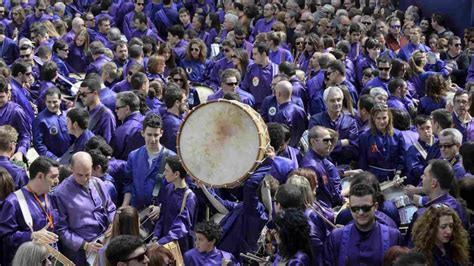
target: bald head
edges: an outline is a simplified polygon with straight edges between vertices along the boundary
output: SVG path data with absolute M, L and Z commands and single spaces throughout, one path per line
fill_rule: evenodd
M 91 177 L 92 171 L 92 159 L 90 155 L 88 153 L 84 152 L 77 152 L 72 156 L 71 163 L 71 167 L 75 181 L 80 184 L 82 185 L 86 185 L 89 181 Z
M 281 81 L 276 84 L 275 89 L 275 94 L 277 98 L 278 103 L 284 103 L 290 101 L 293 88 L 292 89 L 292 84 L 288 81 L 284 80 L 286 81 Z

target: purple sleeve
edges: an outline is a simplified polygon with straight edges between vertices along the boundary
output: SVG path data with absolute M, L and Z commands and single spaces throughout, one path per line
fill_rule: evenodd
M 158 244 L 163 245 L 172 241 L 182 238 L 191 233 L 192 224 L 195 219 L 195 215 L 197 208 L 197 199 L 193 192 L 190 192 L 186 201 L 185 207 L 181 213 L 176 216 L 168 232 L 158 240 Z
M 369 143 L 368 144 L 369 135 L 367 134 L 362 134 L 359 139 L 359 157 L 358 164 L 359 168 L 363 170 L 367 170 L 368 168 L 367 160 L 369 149 L 371 147 L 368 147 Z
M 59 221 L 57 227 L 57 231 L 61 242 L 69 248 L 75 251 L 79 251 L 82 244 L 85 240 L 69 228 L 67 213 L 67 209 L 63 202 L 63 199 L 58 199 L 60 198 L 56 197 L 54 202 L 57 208 L 59 217 Z
M 22 153 L 26 156 L 26 154 L 30 146 L 31 138 L 31 127 L 28 122 L 28 119 L 26 115 L 23 111 L 15 110 L 15 113 L 12 118 L 12 126 L 17 130 L 19 134 L 18 138 L 17 151 L 21 152 Z
M 7 243 L 7 247 L 14 249 L 18 248 L 19 245 L 23 243 L 31 240 L 31 230 L 18 230 L 19 226 L 17 219 L 18 215 L 22 215 L 22 213 L 17 202 L 13 202 L 9 200 L 6 200 L 3 205 L 1 210 L 0 223 L 0 235 L 4 239 L 4 243 Z

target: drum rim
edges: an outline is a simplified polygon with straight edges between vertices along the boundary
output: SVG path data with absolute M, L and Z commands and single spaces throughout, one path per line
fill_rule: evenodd
M 213 100 L 202 103 L 191 110 L 185 119 L 181 124 L 177 134 L 176 145 L 177 153 L 183 167 L 186 171 L 189 176 L 195 180 L 210 187 L 219 188 L 231 188 L 239 186 L 240 184 L 248 178 L 265 159 L 265 155 L 260 162 L 258 157 L 266 148 L 262 148 L 263 140 L 260 136 L 258 139 L 259 144 L 257 156 L 253 165 L 243 176 L 232 182 L 227 183 L 220 185 L 211 184 L 200 179 L 195 176 L 186 165 L 183 159 L 180 143 L 181 135 L 184 126 L 187 119 L 197 110 L 205 106 L 216 102 L 220 102 L 233 105 L 240 107 L 245 107 L 245 104 L 233 100 L 221 99 L 216 99 L 218 100 Z M 267 142 L 270 146 L 270 141 L 268 135 L 268 130 L 263 120 L 257 112 L 254 112 L 258 115 L 257 118 L 263 122 L 265 132 L 267 137 Z M 246 110 L 248 109 L 242 108 L 252 118 L 251 113 Z M 258 132 L 259 136 L 263 132 Z M 256 125 L 256 126 L 258 130 L 258 126 Z

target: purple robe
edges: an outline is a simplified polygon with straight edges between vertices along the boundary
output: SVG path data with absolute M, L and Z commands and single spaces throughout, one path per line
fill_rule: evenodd
M 382 182 L 393 179 L 396 171 L 399 170 L 403 171 L 405 166 L 403 157 L 405 154 L 404 146 L 405 147 L 404 139 L 400 131 L 394 128 L 394 133 L 392 136 L 388 135 L 383 135 L 379 130 L 374 135 L 370 129 L 359 136 L 359 166 L 362 170 L 366 170 L 372 173 Z
M 330 235 L 325 245 L 325 265 L 382 265 L 384 253 L 392 246 L 399 245 L 401 244 L 401 237 L 400 232 L 396 229 L 388 227 L 377 222 L 376 221 L 373 227 L 369 232 L 362 232 L 357 229 L 355 225 L 351 224 L 344 227 L 335 229 Z
M 410 42 L 404 46 L 400 49 L 398 54 L 398 58 L 403 60 L 407 62 L 411 57 L 412 53 L 417 50 L 420 50 L 426 53 L 430 52 L 431 50 L 430 48 L 423 44 L 414 45 L 412 42 Z
M 273 119 L 277 112 L 279 107 L 276 98 L 276 96 L 272 95 L 268 95 L 270 96 L 265 97 L 261 105 L 260 112 L 259 112 L 265 122 L 270 122 L 268 121 L 274 120 Z M 304 108 L 304 105 L 302 99 L 296 96 L 292 96 L 291 99 L 292 102 L 302 108 Z
M 278 46 L 276 51 L 269 49 L 269 57 L 272 62 L 278 65 L 283 62 L 293 62 L 293 58 L 291 52 L 286 49 L 279 47 Z
M 300 139 L 307 127 L 308 123 L 307 117 L 306 113 L 303 108 L 295 104 L 290 101 L 279 105 L 278 110 L 273 118 L 269 122 L 275 122 L 287 125 L 289 127 L 291 134 L 289 145 L 295 147 L 299 144 Z
M 99 93 L 100 100 L 106 107 L 112 111 L 116 110 L 115 109 L 116 101 L 116 93 L 109 88 L 107 87 L 105 87 L 101 89 Z
M 184 253 L 183 257 L 185 265 L 190 266 L 213 265 L 221 265 L 223 260 L 232 261 L 232 265 L 236 265 L 236 266 L 240 265 L 233 255 L 227 252 L 220 250 L 216 248 L 209 252 L 200 252 L 196 249 L 198 248 L 194 248 Z
M 11 65 L 18 57 L 19 59 L 19 47 L 15 41 L 7 37 L 6 36 L 4 40 L 0 45 L 0 55 L 7 65 Z
M 69 44 L 69 54 L 67 60 L 66 58 L 66 63 L 67 63 L 70 70 L 74 73 L 85 73 L 89 63 L 84 47 L 77 47 L 74 42 Z
M 285 149 L 278 154 L 278 156 L 279 156 L 290 159 L 291 160 L 296 164 L 296 168 L 298 168 L 301 161 L 303 157 L 303 153 L 298 149 L 287 145 Z
M 27 184 L 29 179 L 25 169 L 17 165 L 12 163 L 12 162 L 9 158 L 4 156 L 0 156 L 0 167 L 2 167 L 6 169 L 12 177 L 13 180 L 15 184 L 16 189 L 18 189 L 22 187 Z
M 333 162 L 337 164 L 349 164 L 353 160 L 357 160 L 358 154 L 358 141 L 359 137 L 357 123 L 355 119 L 349 115 L 341 113 L 338 118 L 333 121 L 330 117 L 327 111 L 312 116 L 309 122 L 309 129 L 315 126 L 321 126 L 335 130 L 339 133 L 339 137 L 334 149 L 331 153 L 331 157 Z M 349 145 L 342 148 L 341 139 L 349 139 Z
M 101 103 L 96 107 L 89 111 L 89 129 L 96 135 L 103 137 L 107 143 L 110 143 L 114 132 L 116 128 L 116 122 L 115 117 L 112 111 Z
M 96 73 L 100 75 L 104 64 L 111 61 L 111 59 L 106 56 L 102 54 L 93 62 L 87 67 L 86 72 L 87 74 L 92 73 Z
M 68 149 L 71 144 L 71 139 L 67 129 L 67 121 L 65 112 L 61 112 L 59 115 L 51 113 L 48 109 L 44 109 L 33 121 L 33 144 L 35 149 L 38 153 L 40 155 L 46 156 L 54 160 L 56 160 L 62 156 Z
M 131 85 L 127 79 L 125 79 L 115 84 L 111 89 L 113 92 L 118 93 L 125 91 L 130 91 L 131 89 Z
M 14 102 L 8 101 L 4 106 L 0 108 L 0 125 L 10 125 L 15 128 L 18 133 L 18 138 L 16 147 L 16 151 L 21 153 L 26 156 L 26 154 L 30 146 L 31 138 L 31 122 L 28 117 L 20 106 Z
M 321 156 L 312 150 L 309 150 L 305 155 L 300 163 L 300 167 L 304 167 L 309 168 L 315 171 L 318 179 L 318 184 L 319 184 L 316 195 L 319 200 L 325 202 L 329 207 L 341 205 L 342 201 L 342 197 L 340 194 L 342 189 L 340 177 L 337 169 L 332 162 L 331 163 L 328 159 Z
M 144 145 L 129 154 L 125 169 L 124 186 L 124 193 L 131 193 L 131 200 L 130 205 L 138 209 L 139 210 L 154 203 L 153 190 L 157 182 L 162 182 L 162 173 L 159 172 L 160 165 L 167 155 L 174 155 L 175 153 L 163 147 L 160 151 L 159 155 L 153 159 L 151 166 L 149 163 L 149 156 Z M 163 189 L 162 185 L 161 189 Z
M 34 14 L 27 16 L 22 26 L 19 30 L 19 39 L 23 38 L 21 37 L 25 37 L 29 38 L 30 36 L 30 28 L 31 30 L 33 24 L 37 22 L 52 21 L 53 18 L 45 13 L 40 17 L 39 18 Z
M 57 230 L 61 243 L 61 252 L 70 259 L 77 265 L 85 265 L 85 253 L 80 248 L 84 241 L 92 241 L 105 232 L 113 220 L 115 214 L 116 208 L 109 195 L 105 193 L 106 189 L 105 184 L 98 178 L 92 177 L 85 187 L 76 182 L 72 175 L 61 182 L 59 186 L 54 191 L 53 197 L 55 205 L 59 213 L 59 222 Z
M 309 102 L 308 105 L 309 113 L 311 116 L 322 112 L 327 110 L 323 98 L 323 93 L 326 86 L 324 80 L 325 75 L 325 71 L 320 71 L 307 82 L 307 86 Z
M 199 83 L 205 83 L 209 78 L 210 72 L 212 68 L 213 62 L 207 59 L 204 63 L 198 60 L 192 60 L 184 59 L 182 60 L 181 60 L 179 65 L 187 72 L 189 81 Z
M 193 231 L 197 216 L 197 196 L 188 187 L 182 188 L 175 188 L 174 184 L 168 183 L 163 192 L 163 197 L 160 196 L 161 211 L 160 216 L 155 226 L 153 235 L 158 238 L 158 244 L 162 245 L 177 240 L 180 246 L 181 252 L 186 252 L 194 247 L 194 236 Z M 186 199 L 184 197 L 185 193 L 188 189 L 190 191 Z M 184 208 L 181 210 L 183 200 L 185 200 Z
M 377 69 L 377 63 L 371 58 L 367 56 L 368 57 L 364 57 L 360 60 L 358 60 L 356 67 L 355 73 L 356 75 L 356 79 L 358 83 L 358 84 L 362 85 L 363 73 L 364 70 L 368 68 L 372 69 L 373 70 Z
M 286 183 L 290 173 L 297 168 L 298 165 L 290 159 L 279 156 L 275 156 L 273 160 L 271 169 L 270 174 L 272 176 L 278 180 L 280 184 L 282 184 Z
M 391 201 L 385 200 L 383 204 L 379 206 L 378 210 L 375 212 L 375 216 L 376 220 L 380 223 L 396 229 L 400 226 L 400 216 L 397 208 L 395 204 Z M 353 222 L 353 218 L 350 209 L 346 208 L 338 213 L 336 220 L 336 224 L 346 225 Z
M 469 128 L 469 124 L 471 124 L 473 120 L 473 119 L 466 123 L 461 122 L 461 121 L 455 111 L 452 112 L 452 113 L 454 128 L 458 129 L 462 134 L 463 138 L 462 143 L 463 141 L 463 143 L 467 141 L 468 135 L 473 134 L 468 132 L 468 128 L 472 130 L 472 126 L 470 127 Z
M 30 92 L 26 89 L 22 87 L 22 85 L 18 83 L 18 81 L 13 78 L 12 78 L 10 82 L 11 88 L 11 92 L 12 102 L 14 102 L 21 106 L 28 117 L 30 122 L 30 124 L 33 120 L 35 116 L 35 113 L 30 102 L 30 100 L 32 100 Z
M 17 198 L 16 194 L 12 193 L 11 192 L 5 200 L 1 209 L 0 222 L 0 236 L 3 241 L 6 257 L 6 261 L 11 262 L 18 247 L 22 244 L 31 240 L 31 236 L 32 232 L 26 223 Z M 48 219 L 44 211 L 37 202 L 31 192 L 25 187 L 20 188 L 22 191 L 33 221 L 33 230 L 38 231 L 45 227 L 48 223 Z M 42 204 L 46 203 L 46 211 L 53 217 L 53 225 L 48 227 L 48 231 L 55 232 L 56 226 L 58 222 L 58 214 L 53 208 L 50 195 L 46 194 L 38 197 Z
M 111 145 L 114 151 L 114 157 L 118 159 L 126 160 L 130 152 L 144 145 L 144 139 L 141 133 L 143 128 L 142 124 L 144 117 L 137 111 L 135 111 L 126 118 L 121 126 L 117 127 L 112 138 Z
M 278 72 L 278 65 L 270 63 L 264 66 L 257 64 L 253 64 L 248 67 L 247 73 L 241 84 L 241 88 L 251 93 L 255 97 L 256 103 L 256 110 L 260 109 L 260 107 L 265 97 L 272 94 L 271 86 L 271 82 L 273 78 Z
M 262 19 L 257 20 L 250 35 L 252 39 L 256 37 L 259 33 L 263 33 L 270 32 L 272 28 L 272 26 L 276 21 L 275 17 L 274 19 L 273 17 L 270 21 L 268 21 L 264 18 L 260 18 Z
M 225 58 L 222 58 L 214 63 L 211 70 L 210 71 L 209 78 L 207 82 L 208 85 L 216 91 L 217 91 L 220 86 L 220 81 L 221 73 L 225 70 L 229 68 L 235 68 L 235 66 L 232 60 L 229 60 Z
M 435 159 L 440 159 L 441 155 L 440 150 L 438 146 L 439 142 L 436 138 L 431 146 L 428 145 L 420 139 L 418 139 L 419 145 L 426 151 L 427 155 L 426 159 L 422 156 L 418 150 L 414 145 L 410 147 L 406 153 L 405 157 L 405 161 L 407 178 L 404 184 L 410 184 L 416 186 L 420 183 L 422 174 L 423 174 L 425 168 L 428 164 L 430 160 Z
M 183 121 L 183 119 L 175 114 L 168 111 L 165 111 L 162 115 L 162 125 L 163 133 L 161 138 L 160 141 L 165 147 L 175 152 L 176 152 L 177 141 L 177 137 L 179 129 Z
M 418 107 L 418 113 L 421 114 L 427 115 L 431 115 L 431 112 L 435 110 L 445 108 L 446 106 L 446 101 L 444 97 L 440 98 L 439 101 L 436 101 L 432 98 L 428 96 L 423 96 L 420 100 Z

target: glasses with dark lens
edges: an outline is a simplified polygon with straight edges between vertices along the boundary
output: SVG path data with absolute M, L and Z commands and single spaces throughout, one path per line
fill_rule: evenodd
M 132 260 L 136 260 L 137 262 L 141 262 L 145 261 L 146 251 L 134 257 L 126 259 L 124 262 L 127 262 Z
M 116 106 L 115 109 L 117 111 L 122 108 L 126 107 L 126 105 L 122 105 L 124 106 Z
M 191 51 L 194 51 L 199 52 L 201 50 L 198 48 L 191 48 Z
M 30 54 L 23 54 L 25 55 L 20 55 L 20 58 L 28 58 L 32 55 Z
M 45 10 L 47 9 L 38 9 L 38 11 L 43 12 L 47 11 Z
M 457 43 L 453 45 L 456 47 L 461 47 L 461 43 Z
M 173 78 L 173 81 L 176 82 L 181 82 L 184 80 L 180 78 Z
M 373 23 L 369 22 L 362 22 L 362 24 L 367 25 L 371 25 Z
M 377 68 L 381 71 L 389 71 L 390 69 L 390 67 L 379 67 Z
M 390 27 L 394 29 L 399 29 L 402 27 L 399 25 L 391 25 Z
M 224 83 L 229 86 L 236 86 L 239 84 L 236 82 L 230 82 L 226 83 L 228 82 Z
M 351 206 L 350 208 L 351 212 L 356 213 L 360 212 L 361 210 L 364 213 L 369 212 L 374 205 L 366 205 L 362 206 Z
M 315 139 L 317 140 L 321 140 L 323 143 L 328 144 L 333 142 L 333 139 L 331 138 L 323 138 L 321 139 Z
M 143 3 L 134 3 L 137 5 L 142 6 L 146 5 Z
M 439 144 L 439 149 L 448 149 L 454 146 L 455 145 L 457 144 L 452 143 L 450 144 Z
M 296 42 L 296 45 L 302 45 L 304 43 L 302 42 Z

